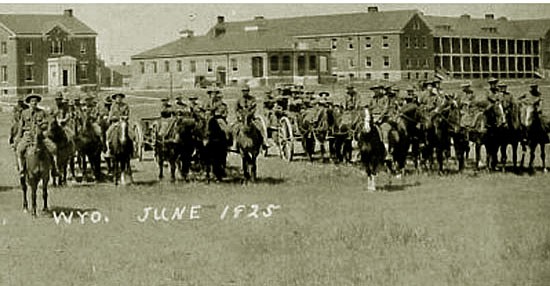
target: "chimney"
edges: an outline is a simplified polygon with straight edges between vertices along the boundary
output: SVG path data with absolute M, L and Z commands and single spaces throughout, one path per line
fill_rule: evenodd
M 186 29 L 179 32 L 181 38 L 190 38 L 194 36 L 194 32 L 192 30 Z
M 64 11 L 64 16 L 71 17 L 73 17 L 73 10 L 71 9 L 67 9 L 65 10 Z
M 494 14 L 485 14 L 485 19 L 494 19 Z
M 368 13 L 378 12 L 378 7 L 376 6 L 369 6 L 367 9 Z
M 224 23 L 224 16 L 217 16 L 217 23 L 220 24 Z
M 255 20 L 264 20 L 264 16 L 260 15 L 259 16 L 255 16 L 254 19 Z
M 459 17 L 462 19 L 471 19 L 471 16 L 468 14 L 464 14 Z

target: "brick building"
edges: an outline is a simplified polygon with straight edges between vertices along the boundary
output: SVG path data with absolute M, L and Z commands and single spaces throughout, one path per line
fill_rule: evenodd
M 96 87 L 96 32 L 75 17 L 72 10 L 65 10 L 63 14 L 56 15 L 38 14 L 0 14 L 0 92 L 3 96 L 35 92 L 42 93 L 51 92 L 67 87 Z

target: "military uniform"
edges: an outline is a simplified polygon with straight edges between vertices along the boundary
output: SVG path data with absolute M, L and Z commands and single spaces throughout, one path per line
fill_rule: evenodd
M 344 108 L 347 110 L 352 110 L 357 108 L 357 93 L 354 88 L 353 86 L 348 86 L 347 89 L 348 89 L 346 94 Z
M 126 96 L 123 94 L 115 94 L 111 97 L 113 102 L 108 115 L 108 121 L 110 125 L 106 132 L 106 144 L 107 149 L 106 156 L 110 156 L 110 147 L 107 141 L 111 139 L 111 135 L 114 129 L 118 127 L 120 120 L 126 119 L 130 117 L 130 112 L 129 105 L 123 101 L 119 102 L 115 100 L 118 96 L 123 98 Z M 129 129 L 129 136 L 133 138 L 132 130 L 133 129 Z
M 22 112 L 19 124 L 18 132 L 16 137 L 17 145 L 16 151 L 18 156 L 18 166 L 22 175 L 25 169 L 24 162 L 25 153 L 29 145 L 33 143 L 34 139 L 38 132 L 43 132 L 48 128 L 47 113 L 42 108 L 36 107 L 30 107 Z M 57 148 L 53 141 L 46 136 L 42 139 L 47 150 L 53 161 L 54 171 L 55 169 L 55 153 Z M 38 95 L 30 94 L 25 100 L 28 104 L 32 98 L 37 98 L 39 102 L 42 98 Z
M 249 123 L 255 124 L 259 131 L 261 132 L 264 148 L 268 148 L 267 135 L 261 127 L 260 123 L 255 120 L 255 115 L 257 104 L 255 97 L 249 94 L 250 88 L 246 87 L 242 89 L 243 94 L 244 95 L 237 100 L 236 108 L 237 120 L 240 123 L 234 128 L 239 128 L 239 125 L 244 123 L 247 118 Z

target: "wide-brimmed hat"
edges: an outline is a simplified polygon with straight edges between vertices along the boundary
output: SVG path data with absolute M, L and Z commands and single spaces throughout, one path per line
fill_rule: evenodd
M 354 89 L 354 86 L 352 85 L 347 85 L 346 88 L 349 89 Z
M 488 83 L 498 83 L 499 80 L 493 77 L 491 77 L 488 81 Z
M 165 98 L 161 98 L 161 102 L 167 102 L 171 100 L 167 97 L 163 97 Z
M 528 86 L 531 88 L 538 88 L 538 84 L 536 83 L 532 83 Z
M 506 84 L 502 82 L 501 82 L 499 83 L 498 83 L 497 87 L 507 87 L 507 84 Z
M 120 97 L 125 98 L 126 96 L 125 94 L 121 93 L 118 93 L 114 94 L 110 97 L 114 100 L 118 97 Z
M 219 89 L 215 88 L 210 88 L 212 89 L 207 90 L 207 94 L 217 94 L 221 92 Z
M 377 90 L 382 89 L 385 87 L 381 85 L 376 84 L 378 85 L 375 85 L 371 87 L 370 86 L 370 90 Z
M 319 97 L 329 97 L 330 95 L 330 93 L 326 91 L 319 92 Z
M 241 90 L 242 91 L 250 91 L 250 87 L 247 85 L 246 85 L 242 87 Z
M 471 84 L 469 83 L 463 83 L 465 84 L 461 84 L 461 88 L 471 87 Z
M 194 100 L 198 100 L 198 96 L 194 95 L 192 95 L 188 97 L 188 100 L 192 100 L 190 101 Z
M 37 94 L 30 94 L 25 97 L 25 101 L 26 103 L 30 103 L 30 101 L 32 98 L 36 98 L 38 101 L 39 103 L 42 99 L 42 96 Z
M 55 100 L 63 100 L 63 96 L 62 92 L 57 92 L 55 98 Z

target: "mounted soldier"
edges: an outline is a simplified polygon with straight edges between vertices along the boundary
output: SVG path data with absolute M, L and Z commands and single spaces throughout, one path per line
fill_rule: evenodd
M 348 85 L 345 99 L 345 102 L 344 106 L 345 110 L 353 110 L 357 108 L 357 93 L 352 85 Z
M 111 140 L 111 135 L 114 129 L 118 128 L 120 120 L 128 120 L 130 113 L 129 105 L 123 101 L 125 97 L 125 95 L 121 93 L 118 93 L 111 96 L 113 103 L 110 110 L 108 117 L 108 121 L 110 125 L 106 132 L 107 146 L 106 157 L 110 157 L 111 153 L 110 151 L 109 142 L 107 142 Z
M 29 104 L 29 108 L 23 111 L 20 118 L 18 132 L 16 138 L 17 146 L 16 150 L 17 154 L 18 169 L 22 177 L 25 171 L 26 166 L 24 164 L 25 160 L 24 158 L 26 150 L 33 142 L 38 132 L 45 132 L 48 127 L 48 115 L 38 104 L 43 98 L 37 94 L 29 94 L 25 99 L 25 103 Z M 56 165 L 57 167 L 55 154 L 56 150 L 56 145 L 45 135 L 44 141 L 46 148 L 54 166 L 52 170 L 54 177 L 57 173 L 55 167 Z
M 267 139 L 267 134 L 264 134 L 263 128 L 260 127 L 260 123 L 255 119 L 255 114 L 257 109 L 257 105 L 256 100 L 254 96 L 250 94 L 250 89 L 247 85 L 241 89 L 242 93 L 242 97 L 239 98 L 236 105 L 236 110 L 238 125 L 242 125 L 246 122 L 253 123 L 261 132 L 263 145 L 262 147 L 267 150 L 269 146 Z
M 62 93 L 57 91 L 55 99 L 55 105 L 51 110 L 51 116 L 58 121 L 60 125 L 64 126 L 69 119 L 70 119 L 70 115 L 68 111 L 68 107 L 67 102 L 64 98 Z
M 12 123 L 9 140 L 9 144 L 13 146 L 15 138 L 16 137 L 22 112 L 30 107 L 25 103 L 25 101 L 23 97 L 19 97 L 16 105 L 14 106 L 13 111 Z
M 161 109 L 160 113 L 161 117 L 166 118 L 168 118 L 172 116 L 174 112 L 174 110 L 170 102 L 170 98 L 166 97 L 165 97 L 161 99 Z

